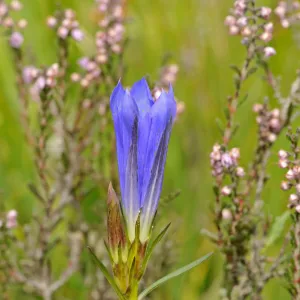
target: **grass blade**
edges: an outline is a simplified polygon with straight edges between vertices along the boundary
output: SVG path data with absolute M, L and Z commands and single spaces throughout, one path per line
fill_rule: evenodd
M 155 289 L 167 281 L 180 275 L 188 271 L 197 266 L 207 259 L 212 255 L 212 252 L 191 263 L 167 275 L 158 280 L 152 284 L 147 288 L 139 295 L 138 300 L 141 300 Z
M 90 247 L 88 247 L 89 250 L 91 254 L 94 261 L 99 268 L 102 272 L 105 277 L 109 283 L 118 295 L 119 299 L 124 300 L 126 300 L 122 293 L 118 287 L 114 279 L 109 272 L 102 262 L 99 260 Z

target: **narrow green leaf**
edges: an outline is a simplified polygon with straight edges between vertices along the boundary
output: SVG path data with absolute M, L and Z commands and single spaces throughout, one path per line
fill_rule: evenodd
M 281 235 L 285 227 L 285 224 L 286 222 L 289 218 L 291 214 L 290 215 L 290 211 L 287 211 L 282 214 L 282 215 L 277 217 L 272 226 L 268 235 L 265 246 L 265 250 L 275 242 Z
M 119 299 L 124 300 L 126 300 L 116 283 L 112 276 L 111 276 L 109 272 L 102 262 L 99 260 L 90 247 L 87 247 L 91 254 L 94 261 L 101 271 L 109 283 L 115 291 L 119 298 Z
M 165 235 L 167 231 L 171 224 L 170 222 L 160 233 L 155 239 L 148 247 L 146 253 L 143 263 L 142 270 L 142 274 L 143 274 L 145 270 L 152 253 L 155 247 L 161 240 Z
M 212 255 L 212 252 L 195 261 L 171 273 L 158 280 L 151 285 L 147 288 L 139 295 L 138 300 L 141 300 L 155 289 L 167 281 L 180 275 L 188 271 L 197 266 L 207 259 Z

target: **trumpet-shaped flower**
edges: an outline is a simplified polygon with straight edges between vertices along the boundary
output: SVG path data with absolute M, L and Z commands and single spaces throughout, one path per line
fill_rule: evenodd
M 156 211 L 161 192 L 166 158 L 169 140 L 173 123 L 176 115 L 176 103 L 171 85 L 168 92 L 163 91 L 157 100 L 154 101 L 147 83 L 144 78 L 134 84 L 130 91 L 124 90 L 120 81 L 112 93 L 110 103 L 116 136 L 117 152 L 120 183 L 123 209 L 127 225 L 128 235 L 131 242 L 135 239 L 135 228 L 138 217 L 140 213 L 140 241 L 144 242 L 148 240 L 152 224 Z

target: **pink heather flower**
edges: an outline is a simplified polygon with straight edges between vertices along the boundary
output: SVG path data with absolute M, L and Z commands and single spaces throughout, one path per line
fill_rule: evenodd
M 263 32 L 260 36 L 260 39 L 265 42 L 267 42 L 271 41 L 272 37 L 272 33 L 268 31 Z
M 24 67 L 22 74 L 23 79 L 26 84 L 32 83 L 32 82 L 35 78 L 36 73 L 37 69 L 35 67 L 31 66 L 28 66 Z
M 22 4 L 17 0 L 13 0 L 10 5 L 11 9 L 17 11 L 21 10 L 22 8 Z
M 277 137 L 277 135 L 273 133 L 270 133 L 268 136 L 268 141 L 272 143 L 276 141 Z
M 26 19 L 21 19 L 17 22 L 19 23 L 17 24 L 20 29 L 22 29 L 26 28 L 28 23 Z
M 262 7 L 261 10 L 261 16 L 266 19 L 267 19 L 269 18 L 272 11 L 272 9 L 268 7 Z
M 87 57 L 82 57 L 82 58 L 78 60 L 78 64 L 84 69 L 87 69 L 90 61 L 91 60 Z
M 75 40 L 79 42 L 83 40 L 84 36 L 83 32 L 80 29 L 76 28 L 71 31 L 71 35 L 73 38 Z
M 98 56 L 97 54 L 96 61 L 101 64 L 103 63 L 106 63 L 108 60 L 108 56 L 105 54 L 99 54 Z
M 291 186 L 288 182 L 284 181 L 282 181 L 281 185 L 281 189 L 284 191 L 286 191 L 290 189 L 291 187 Z
M 286 19 L 283 19 L 281 22 L 282 27 L 284 28 L 288 28 L 290 26 L 290 22 Z
M 271 115 L 275 118 L 279 118 L 280 116 L 280 110 L 277 108 L 276 108 L 271 111 Z
M 230 156 L 235 160 L 239 159 L 240 157 L 240 152 L 239 148 L 232 148 L 230 151 Z
M 294 1 L 292 5 L 294 7 L 292 8 L 296 10 L 300 9 L 300 3 L 298 1 Z
M 176 116 L 178 116 L 182 114 L 185 110 L 185 103 L 181 101 L 179 102 L 177 102 L 176 111 Z
M 71 80 L 74 82 L 79 82 L 81 79 L 80 75 L 77 73 L 72 73 L 71 76 Z
M 245 27 L 247 24 L 247 18 L 245 17 L 241 17 L 237 20 L 236 24 L 240 27 Z
M 57 24 L 57 19 L 55 17 L 51 16 L 50 15 L 47 19 L 47 24 L 50 28 L 54 28 Z
M 221 190 L 222 195 L 227 196 L 231 194 L 231 188 L 227 186 L 224 186 Z
M 228 153 L 224 153 L 223 155 L 222 153 L 221 162 L 222 166 L 226 168 L 230 168 L 234 163 L 233 159 L 232 158 Z
M 17 218 L 18 214 L 16 210 L 11 210 L 7 213 L 6 218 L 6 227 L 10 229 L 15 228 L 17 225 Z
M 71 9 L 67 9 L 65 12 L 65 17 L 68 19 L 74 19 L 76 15 L 74 11 Z
M 284 18 L 286 13 L 286 9 L 285 5 L 282 5 L 286 3 L 282 2 L 279 4 L 280 5 L 276 7 L 274 12 L 275 12 L 276 15 L 280 18 Z
M 263 105 L 259 103 L 257 103 L 253 105 L 253 112 L 258 113 L 262 111 L 263 107 Z
M 8 12 L 8 8 L 6 4 L 2 2 L 1 4 L 0 2 L 0 17 L 1 17 L 5 16 Z
M 225 207 L 222 211 L 222 218 L 227 221 L 233 220 L 232 219 L 232 214 L 230 210 L 226 208 Z
M 245 172 L 243 168 L 242 167 L 238 167 L 236 170 L 236 175 L 239 177 L 244 177 L 245 176 Z
M 239 27 L 234 25 L 232 26 L 230 26 L 229 31 L 230 35 L 237 35 L 239 32 Z
M 272 33 L 273 31 L 273 27 L 274 29 L 273 23 L 270 22 L 268 23 L 264 26 L 265 31 Z
M 35 86 L 38 91 L 40 91 L 44 89 L 46 85 L 46 80 L 43 76 L 39 76 L 41 77 L 38 77 L 35 83 Z
M 16 49 L 20 48 L 24 41 L 24 39 L 23 35 L 19 32 L 13 32 L 10 38 L 10 43 L 11 47 L 16 48 Z
M 224 23 L 226 26 L 230 26 L 235 25 L 236 21 L 236 18 L 234 16 L 228 15 L 225 19 Z
M 289 197 L 289 201 L 292 203 L 294 203 L 298 201 L 298 196 L 295 194 L 291 194 Z
M 60 26 L 62 27 L 59 27 L 57 32 L 58 36 L 62 39 L 65 39 L 68 35 L 69 31 L 66 27 Z
M 289 169 L 285 176 L 287 178 L 285 179 L 292 180 L 295 178 L 295 174 L 294 174 L 293 170 L 290 169 L 290 171 Z
M 276 50 L 272 47 L 265 47 L 264 49 L 264 53 L 265 57 L 270 57 L 275 55 L 276 54 Z
M 300 184 L 297 184 L 296 187 L 297 192 L 300 193 Z
M 243 28 L 241 33 L 243 34 L 241 35 L 248 37 L 246 36 L 250 36 L 252 32 L 250 28 L 247 26 Z
M 280 159 L 286 159 L 288 157 L 288 153 L 284 150 L 279 150 L 278 155 Z
M 288 161 L 286 160 L 281 160 L 283 159 L 279 160 L 279 167 L 282 168 L 283 168 L 283 169 L 288 167 Z
M 297 205 L 295 208 L 295 210 L 298 212 L 296 213 L 300 213 L 300 205 Z

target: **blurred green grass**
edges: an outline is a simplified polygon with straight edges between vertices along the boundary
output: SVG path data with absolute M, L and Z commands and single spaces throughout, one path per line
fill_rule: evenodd
M 129 21 L 127 25 L 130 40 L 125 57 L 129 72 L 124 79 L 125 84 L 131 84 L 147 73 L 154 79 L 158 76 L 157 71 L 165 54 L 170 53 L 181 69 L 175 88 L 176 97 L 186 103 L 186 110 L 176 125 L 171 141 L 167 163 L 164 187 L 164 194 L 177 189 L 182 189 L 182 194 L 163 211 L 178 229 L 170 238 L 176 240 L 177 266 L 192 261 L 215 248 L 199 234 L 203 227 L 213 228 L 210 206 L 213 200 L 209 163 L 209 153 L 212 146 L 220 137 L 215 121 L 216 117 L 223 117 L 223 109 L 226 98 L 233 90 L 233 74 L 229 67 L 230 64 L 241 64 L 245 55 L 245 51 L 238 37 L 229 37 L 222 22 L 233 2 L 229 0 L 135 0 L 128 3 Z M 29 151 L 23 139 L 19 116 L 19 105 L 14 84 L 14 74 L 5 39 L 0 40 L 0 190 L 0 201 L 4 201 L 5 207 L 19 209 L 21 223 L 29 221 L 31 214 L 35 211 L 34 200 L 25 185 L 35 177 Z M 222 259 L 216 250 L 215 255 L 206 263 L 188 274 L 169 283 L 156 295 L 154 299 L 217 299 L 221 275 Z M 29 24 L 25 37 L 29 53 L 36 63 L 45 65 L 54 62 L 55 56 L 54 34 L 45 27 L 45 19 L 57 8 L 57 1 L 47 0 L 25 0 L 23 15 L 28 20 Z M 252 106 L 255 102 L 262 101 L 264 96 L 269 96 L 272 100 L 272 92 L 268 89 L 259 76 L 255 75 L 246 85 L 242 92 L 249 92 L 248 101 L 242 106 L 238 114 L 241 127 L 231 144 L 241 148 L 242 163 L 247 164 L 253 153 L 256 129 Z M 275 37 L 272 43 L 276 49 L 278 54 L 270 60 L 273 73 L 282 75 L 282 89 L 284 94 L 288 93 L 289 85 L 293 79 L 300 59 L 291 31 L 282 29 L 276 24 Z M 268 167 L 272 177 L 264 193 L 265 211 L 278 216 L 286 207 L 286 196 L 279 188 L 282 172 L 276 167 L 276 155 L 274 154 Z M 84 1 L 62 0 L 61 7 L 73 7 L 78 13 L 79 19 L 86 30 L 93 27 L 92 0 Z M 278 280 L 268 284 L 263 299 L 290 299 Z M 277 1 L 259 1 L 274 8 Z M 275 147 L 278 149 L 286 142 L 283 136 Z

